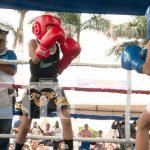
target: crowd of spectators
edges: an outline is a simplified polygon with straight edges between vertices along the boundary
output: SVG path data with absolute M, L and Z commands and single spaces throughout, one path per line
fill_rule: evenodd
M 23 147 L 23 150 L 55 150 L 63 150 L 64 148 L 64 142 L 59 140 L 53 140 L 44 139 L 40 140 L 36 139 L 27 139 Z M 42 136 L 40 135 L 47 136 L 60 136 L 62 137 L 63 132 L 59 125 L 59 121 L 56 121 L 54 127 L 51 127 L 50 123 L 46 122 L 43 127 L 40 126 L 37 121 L 34 121 L 31 127 L 29 134 L 32 135 L 37 135 Z M 12 134 L 16 135 L 18 132 L 21 125 L 22 118 L 20 115 L 17 120 L 15 120 L 12 126 Z M 10 140 L 9 150 L 14 150 L 15 144 L 15 138 L 12 140 Z
M 23 150 L 65 150 L 64 142 L 61 140 L 54 140 L 44 139 L 40 140 L 36 139 L 27 139 L 27 140 L 24 145 Z M 83 142 L 78 142 L 78 149 L 76 146 L 75 150 L 134 150 L 134 145 L 115 144 L 111 143 L 99 142 L 95 142 L 81 141 Z M 49 122 L 45 122 L 44 125 L 39 125 L 38 122 L 34 121 L 31 127 L 29 135 L 30 134 L 31 135 L 55 136 L 62 137 L 63 131 L 59 124 L 59 121 L 56 121 L 54 126 L 52 126 Z M 78 133 L 77 134 L 78 137 L 87 138 L 93 138 L 95 137 L 104 139 L 102 130 L 98 130 L 96 134 L 93 133 L 92 130 L 87 123 L 80 128 Z M 111 128 L 114 130 L 114 134 L 118 129 L 118 137 L 116 137 L 116 138 L 120 139 L 125 138 L 125 123 L 123 120 L 119 121 L 115 121 L 117 120 L 113 121 Z M 20 115 L 17 120 L 13 123 L 12 128 L 12 133 L 16 135 L 18 133 L 20 125 L 21 125 L 22 118 Z M 130 125 L 131 129 L 131 138 L 135 139 L 136 126 L 136 122 L 134 122 Z M 9 150 L 14 150 L 15 144 L 15 139 L 11 141 L 9 146 Z M 110 138 L 114 138 L 115 137 L 110 137 Z

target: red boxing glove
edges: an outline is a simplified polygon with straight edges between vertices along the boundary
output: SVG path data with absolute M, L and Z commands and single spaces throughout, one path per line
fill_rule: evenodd
M 63 55 L 61 59 L 58 63 L 58 74 L 60 74 L 64 71 L 63 70 L 67 68 L 73 59 L 74 59 L 78 56 L 81 51 L 80 45 L 74 40 L 71 38 L 66 38 L 65 42 L 64 43 L 60 45 Z
M 53 26 L 42 38 L 39 45 L 38 46 L 35 52 L 36 56 L 40 59 L 46 58 L 51 54 L 50 49 L 56 42 L 63 43 L 65 39 L 65 34 L 63 30 L 60 26 Z

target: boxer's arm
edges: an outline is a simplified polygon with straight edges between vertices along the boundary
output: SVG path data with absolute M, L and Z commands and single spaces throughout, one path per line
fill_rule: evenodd
M 148 74 L 146 75 L 150 75 L 150 66 L 149 68 L 150 64 L 150 7 L 148 7 L 145 15 L 147 22 L 147 37 L 148 41 L 147 46 L 147 56 L 144 64 L 143 65 L 142 69 L 143 73 Z
M 33 63 L 36 64 L 41 60 L 42 59 L 40 59 L 34 55 L 35 51 L 37 47 L 37 41 L 35 39 L 31 39 L 28 43 L 29 55 L 30 59 L 31 58 Z
M 147 55 L 145 63 L 143 64 L 143 68 L 142 69 L 143 73 L 144 73 L 148 75 L 150 75 L 150 39 L 147 44 Z

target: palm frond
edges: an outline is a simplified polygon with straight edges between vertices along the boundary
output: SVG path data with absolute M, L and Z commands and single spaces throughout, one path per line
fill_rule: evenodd
M 110 27 L 111 23 L 112 22 L 104 17 L 105 16 L 99 15 L 94 15 L 89 19 L 85 22 L 85 23 L 87 27 L 87 28 L 103 32 L 105 34 L 108 30 Z
M 133 20 L 132 21 L 117 25 L 113 25 L 112 28 L 112 30 L 108 33 L 107 34 L 108 37 L 112 36 L 111 37 L 111 38 L 116 40 L 118 38 L 125 38 L 127 39 L 136 38 L 134 39 L 139 38 L 146 39 L 147 35 L 146 26 L 146 21 L 145 17 L 141 16 L 143 17 L 139 16 L 141 17 L 137 16 L 139 17 L 133 17 Z
M 126 46 L 127 47 L 129 45 L 138 45 L 144 48 L 146 46 L 147 40 L 133 40 L 131 41 L 123 42 L 119 44 L 117 44 L 109 49 L 107 51 L 106 56 L 115 55 L 116 56 L 116 60 L 119 59 L 122 53 Z
M 14 25 L 12 25 L 7 22 L 0 22 L 0 28 L 1 28 L 5 30 L 12 31 L 13 34 L 16 35 L 16 31 L 14 27 L 12 26 Z

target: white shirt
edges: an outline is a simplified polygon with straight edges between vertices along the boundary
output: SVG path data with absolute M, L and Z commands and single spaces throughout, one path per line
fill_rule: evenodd
M 54 137 L 55 136 L 60 136 L 58 137 L 62 136 L 62 129 L 60 128 L 55 128 L 52 132 Z
M 5 119 L 3 118 L 7 119 L 11 119 L 13 117 L 12 110 L 12 98 L 9 94 L 8 96 L 8 88 L 4 88 L 1 86 L 3 88 L 0 88 L 0 119 Z M 6 73 L 2 71 L 0 71 L 0 83 L 3 84 L 1 83 L 9 84 L 13 83 L 14 85 L 15 81 L 13 76 Z
M 62 137 L 62 132 L 64 131 L 60 128 L 54 128 L 53 132 L 52 130 L 53 136 Z M 61 141 L 59 140 L 54 140 L 57 141 Z

